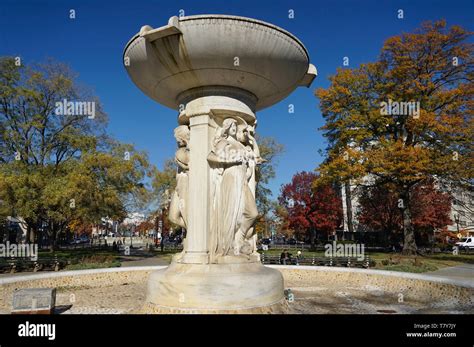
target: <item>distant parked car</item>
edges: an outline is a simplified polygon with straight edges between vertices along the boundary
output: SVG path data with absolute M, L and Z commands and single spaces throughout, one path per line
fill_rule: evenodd
M 89 237 L 85 235 L 78 237 L 73 239 L 70 243 L 71 244 L 80 244 L 89 243 L 90 241 Z
M 287 240 L 287 244 L 291 245 L 295 245 L 297 244 L 297 240 L 293 238 L 291 238 Z
M 267 245 L 271 244 L 272 240 L 268 238 L 264 238 L 262 239 L 261 240 L 261 244 Z
M 456 246 L 460 248 L 458 249 L 466 249 L 470 250 L 474 249 L 474 237 L 466 237 L 468 238 L 463 238 L 458 242 L 455 243 Z

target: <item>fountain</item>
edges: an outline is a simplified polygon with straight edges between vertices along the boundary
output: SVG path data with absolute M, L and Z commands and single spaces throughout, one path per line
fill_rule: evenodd
M 457 314 L 474 312 L 474 282 L 470 279 L 456 279 L 439 276 L 372 269 L 341 268 L 334 266 L 262 266 L 255 248 L 254 222 L 258 214 L 255 203 L 255 168 L 261 161 L 258 145 L 255 140 L 256 112 L 283 99 L 299 86 L 309 86 L 316 75 L 316 69 L 310 64 L 304 47 L 292 34 L 270 24 L 247 18 L 216 15 L 170 18 L 169 24 L 156 30 L 146 25 L 129 42 L 124 53 L 124 64 L 134 83 L 146 94 L 163 105 L 179 110 L 177 127 L 174 132 L 177 141 L 176 160 L 178 165 L 177 186 L 170 203 L 169 219 L 188 230 L 183 252 L 175 256 L 170 266 L 125 267 L 30 274 L 0 278 L 0 314 L 11 314 L 13 298 L 20 288 L 57 288 L 56 313 L 75 314 L 183 313 L 241 313 L 386 314 Z M 294 301 L 288 305 L 283 290 L 292 290 Z
M 284 283 L 280 272 L 262 265 L 257 251 L 254 225 L 258 215 L 255 199 L 255 169 L 262 161 L 255 137 L 257 111 L 281 101 L 299 86 L 309 87 L 316 76 L 316 69 L 309 61 L 308 52 L 300 41 L 290 33 L 274 25 L 250 18 L 224 15 L 199 15 L 184 17 L 170 17 L 168 25 L 155 29 L 147 25 L 126 44 L 123 58 L 126 69 L 133 82 L 148 96 L 163 105 L 178 110 L 178 125 L 174 132 L 178 146 L 175 157 L 178 166 L 177 186 L 170 203 L 169 216 L 171 221 L 187 230 L 183 253 L 174 257 L 170 267 L 150 273 L 144 312 L 155 313 L 244 313 L 285 312 Z

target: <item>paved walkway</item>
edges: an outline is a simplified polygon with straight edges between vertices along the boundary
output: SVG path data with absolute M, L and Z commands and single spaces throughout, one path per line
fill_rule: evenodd
M 472 281 L 474 284 L 474 264 L 463 264 L 458 266 L 450 267 L 443 268 L 436 271 L 429 272 L 423 273 L 428 275 L 435 276 L 443 277 L 451 279 Z
M 159 257 L 135 258 L 135 259 L 131 257 L 129 261 L 126 257 L 123 257 L 123 259 L 121 262 L 121 267 L 128 267 L 145 266 L 149 266 L 168 265 L 170 264 L 171 256 L 170 254 L 170 257 Z

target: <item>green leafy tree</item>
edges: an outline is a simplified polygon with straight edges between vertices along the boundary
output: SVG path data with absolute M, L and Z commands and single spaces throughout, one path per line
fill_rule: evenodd
M 284 150 L 284 146 L 275 139 L 271 137 L 265 137 L 257 136 L 256 139 L 259 145 L 260 155 L 263 160 L 261 164 L 257 166 L 256 173 L 256 189 L 255 196 L 258 210 L 261 216 L 258 220 L 255 227 L 258 234 L 269 236 L 269 229 L 272 222 L 272 217 L 275 212 L 275 203 L 272 199 L 272 195 L 271 191 L 268 187 L 268 183 L 275 178 L 275 170 L 278 163 L 278 157 Z
M 142 183 L 152 169 L 145 154 L 137 151 L 131 145 L 123 144 L 108 137 L 105 132 L 107 120 L 99 101 L 88 89 L 79 86 L 72 71 L 63 64 L 52 61 L 32 67 L 16 67 L 13 58 L 0 58 L 0 152 L 0 199 L 2 203 L 1 214 L 24 218 L 27 228 L 27 240 L 36 241 L 38 230 L 44 230 L 51 241 L 51 247 L 54 248 L 57 235 L 68 229 L 71 223 L 86 222 L 97 222 L 103 217 L 120 219 L 147 194 L 147 187 Z M 58 112 L 58 104 L 65 100 L 95 103 L 95 115 L 78 112 Z

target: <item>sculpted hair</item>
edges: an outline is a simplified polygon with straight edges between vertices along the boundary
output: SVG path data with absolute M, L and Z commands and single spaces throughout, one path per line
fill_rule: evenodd
M 222 129 L 221 136 L 228 136 L 228 134 L 229 130 L 232 125 L 233 124 L 237 125 L 237 121 L 235 119 L 231 118 L 226 118 L 223 123 Z
M 189 141 L 189 137 L 190 133 L 188 126 L 184 125 L 181 125 L 174 129 L 174 135 L 177 141 L 181 140 L 182 141 L 187 143 Z

